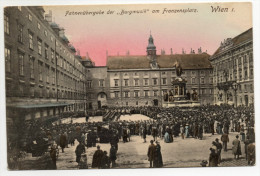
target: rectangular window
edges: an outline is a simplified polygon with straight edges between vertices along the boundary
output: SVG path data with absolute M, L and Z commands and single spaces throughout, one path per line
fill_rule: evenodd
M 115 97 L 116 98 L 120 97 L 119 96 L 119 92 L 117 90 L 115 93 L 114 91 Z
M 24 54 L 19 52 L 18 54 L 19 64 L 19 73 L 22 77 L 24 74 Z
M 51 49 L 51 62 L 54 63 L 54 51 L 55 50 Z
M 139 97 L 139 91 L 134 91 L 134 94 L 136 98 Z
M 156 90 L 154 90 L 154 95 L 155 97 L 158 96 L 158 91 Z
M 44 34 L 47 38 L 47 31 L 45 29 Z
M 166 85 L 166 78 L 163 78 L 162 80 L 162 84 L 165 85 Z
M 29 48 L 32 49 L 33 49 L 33 35 L 30 31 L 29 33 Z
M 195 84 L 195 78 L 192 78 L 192 82 L 191 80 L 192 84 Z
M 45 45 L 45 59 L 48 59 L 49 58 L 48 51 L 49 46 L 46 44 Z
M 42 62 L 38 62 L 38 68 L 39 80 L 42 81 L 43 80 L 42 69 L 43 63 Z
M 88 88 L 92 88 L 92 81 L 90 80 L 87 81 L 87 86 Z
M 135 82 L 135 86 L 138 86 L 139 84 L 139 79 L 135 79 L 134 82 Z
M 31 56 L 29 56 L 30 62 L 30 78 L 34 79 L 34 58 Z
M 55 69 L 52 69 L 52 84 L 55 84 Z
M 120 80 L 116 79 L 114 81 L 116 87 L 118 87 L 119 86 L 118 81 Z
M 125 94 L 126 99 L 127 98 L 130 97 L 129 92 L 130 91 L 126 91 Z
M 31 97 L 34 97 L 35 95 L 35 88 L 34 87 L 30 87 L 30 93 Z
M 10 34 L 10 28 L 9 15 L 8 17 L 5 13 L 4 15 L 4 31 L 6 34 Z
M 10 49 L 9 48 L 5 48 L 5 58 L 6 68 L 5 68 L 7 72 L 10 72 L 11 70 L 11 62 Z
M 204 84 L 205 82 L 204 77 L 202 77 L 201 80 L 201 84 Z
M 39 38 L 38 41 L 38 54 L 42 55 L 42 42 Z
M 128 81 L 130 80 L 126 79 L 123 81 L 125 82 L 125 86 L 128 86 Z
M 150 95 L 148 93 L 150 92 L 147 90 L 145 90 L 144 93 L 145 93 L 145 97 L 148 97 Z
M 102 79 L 100 80 L 99 81 L 99 85 L 100 87 L 104 87 L 104 80 Z
M 211 85 L 213 82 L 213 78 L 211 76 L 210 81 Z
M 153 81 L 153 85 L 157 85 L 157 78 L 154 78 Z
M 46 82 L 49 83 L 49 66 L 46 66 Z
M 20 24 L 18 24 L 18 42 L 23 43 L 23 26 Z
M 148 86 L 148 79 L 144 79 L 144 85 L 147 86 Z

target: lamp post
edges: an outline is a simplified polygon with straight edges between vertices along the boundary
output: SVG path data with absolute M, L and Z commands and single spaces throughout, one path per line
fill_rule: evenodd
M 236 82 L 235 81 L 232 85 L 232 87 L 235 92 L 235 107 L 237 107 L 237 95 L 238 85 L 240 85 Z

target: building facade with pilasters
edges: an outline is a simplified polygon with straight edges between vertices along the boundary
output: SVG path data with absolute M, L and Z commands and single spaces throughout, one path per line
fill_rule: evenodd
M 233 38 L 228 38 L 221 42 L 219 47 L 216 51 L 211 57 L 210 60 L 214 69 L 213 68 L 214 82 L 214 104 L 219 104 L 226 103 L 231 104 L 236 106 L 243 105 L 248 106 L 254 103 L 254 77 L 253 54 L 253 41 L 252 34 L 253 30 L 251 28 L 246 31 Z

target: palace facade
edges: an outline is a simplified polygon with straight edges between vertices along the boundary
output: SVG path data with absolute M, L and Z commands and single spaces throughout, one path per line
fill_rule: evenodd
M 104 67 L 94 67 L 94 66 L 87 68 L 87 98 L 88 108 L 100 108 L 103 106 L 163 106 L 163 94 L 173 89 L 172 82 L 177 76 L 175 66 L 176 62 L 180 63 L 183 70 L 181 77 L 187 81 L 186 88 L 186 92 L 191 92 L 196 91 L 199 96 L 199 104 L 213 104 L 213 69 L 209 59 L 211 56 L 199 49 L 197 54 L 193 51 L 189 54 L 178 54 L 164 55 L 166 54 L 158 55 L 156 53 L 156 47 L 154 44 L 153 37 L 150 35 L 148 42 L 147 51 L 147 55 L 133 56 L 129 55 L 121 56 L 107 56 L 107 65 Z
M 248 29 L 248 30 L 233 38 L 228 38 L 221 42 L 220 47 L 216 51 L 210 58 L 213 67 L 214 83 L 214 104 L 218 104 L 225 103 L 232 104 L 236 106 L 243 105 L 247 106 L 254 103 L 254 78 L 253 55 L 253 43 L 252 28 Z

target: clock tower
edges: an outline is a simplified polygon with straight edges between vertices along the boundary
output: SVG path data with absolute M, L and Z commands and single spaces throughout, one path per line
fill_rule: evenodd
M 156 46 L 154 45 L 154 41 L 152 36 L 150 32 L 150 36 L 148 40 L 147 53 L 147 57 L 149 58 L 150 62 L 150 67 L 153 69 L 158 69 L 158 66 L 156 56 Z

